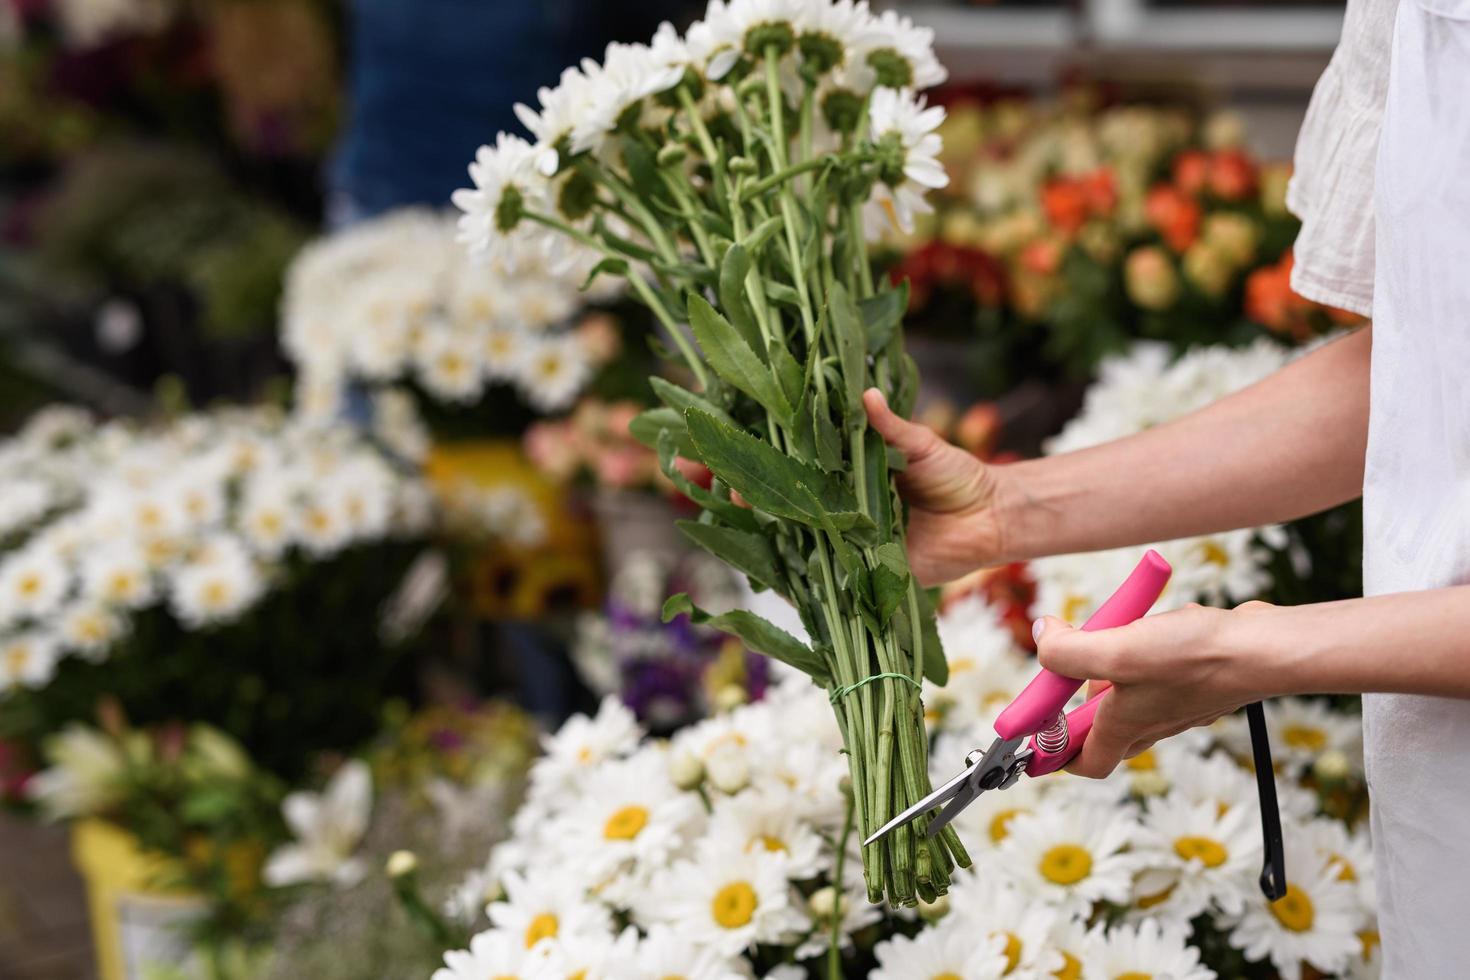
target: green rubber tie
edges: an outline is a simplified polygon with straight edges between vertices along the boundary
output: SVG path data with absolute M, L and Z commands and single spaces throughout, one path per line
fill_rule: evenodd
M 850 685 L 839 686 L 831 691 L 829 696 L 831 703 L 835 705 L 839 700 L 869 683 L 884 678 L 894 678 L 906 681 L 917 689 L 922 690 L 922 686 L 907 674 L 892 672 L 883 672 L 866 677 Z

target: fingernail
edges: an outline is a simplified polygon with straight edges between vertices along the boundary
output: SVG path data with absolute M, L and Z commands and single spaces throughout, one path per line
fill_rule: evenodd
M 1046 627 L 1045 618 L 1038 618 L 1033 622 L 1032 631 L 1033 641 L 1039 643 Z

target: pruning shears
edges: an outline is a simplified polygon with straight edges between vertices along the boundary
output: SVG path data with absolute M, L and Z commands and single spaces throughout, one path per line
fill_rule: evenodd
M 863 844 L 871 844 L 918 817 L 940 807 L 927 826 L 928 835 L 933 837 L 985 791 L 1010 789 L 1023 773 L 1034 778 L 1064 768 L 1081 750 L 1090 731 L 1097 708 L 1110 691 L 1102 691 L 1069 713 L 1064 708 L 1085 681 L 1062 676 L 1043 668 L 995 720 L 996 740 L 982 752 L 977 748 L 966 757 L 967 768 L 874 832 Z M 1153 606 L 1169 579 L 1173 568 L 1155 550 L 1149 550 L 1115 593 L 1096 610 L 1080 629 L 1089 631 L 1122 626 L 1141 618 Z

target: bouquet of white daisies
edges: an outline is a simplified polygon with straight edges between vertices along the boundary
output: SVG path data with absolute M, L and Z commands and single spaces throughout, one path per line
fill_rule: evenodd
M 483 929 L 464 949 L 449 952 L 433 980 L 615 978 L 619 980 L 870 977 L 874 980 L 1167 977 L 1176 980 L 1234 977 L 1373 976 L 1376 952 L 1371 853 L 1362 827 L 1325 815 L 1308 756 L 1288 749 L 1280 785 L 1292 883 L 1285 898 L 1267 905 L 1255 884 L 1262 865 L 1258 807 L 1243 718 L 1162 742 L 1101 782 L 1056 774 L 983 796 L 956 820 L 976 865 L 956 874 L 949 896 L 911 911 L 869 906 L 845 815 L 852 805 L 836 727 L 823 694 L 787 671 L 762 701 L 704 721 L 662 741 L 645 738 L 628 710 L 608 699 L 594 717 L 578 716 L 547 740 L 510 838 L 462 886 L 451 911 Z M 929 689 L 935 779 L 958 771 L 966 751 L 989 742 L 993 719 L 1036 670 L 988 604 L 970 598 L 939 618 L 954 677 L 941 698 Z M 1286 700 L 1276 714 L 1278 740 L 1294 718 L 1286 746 L 1357 754 L 1313 704 Z
M 185 416 L 159 426 L 97 421 L 77 409 L 49 409 L 0 447 L 0 738 L 33 745 L 68 722 L 93 719 L 103 702 L 114 702 L 139 726 L 174 718 L 207 720 L 239 738 L 259 762 L 292 777 L 312 749 L 349 746 L 374 730 L 385 690 L 403 670 L 396 637 L 384 639 L 381 610 L 425 545 L 436 510 L 426 483 L 351 429 L 309 427 L 269 410 L 226 410 Z
M 282 308 L 282 341 L 298 372 L 298 403 L 313 417 L 332 417 L 341 411 L 345 386 L 355 384 L 370 390 L 408 383 L 433 403 L 451 406 L 476 403 L 492 385 L 509 385 L 539 413 L 567 409 L 618 344 L 605 317 L 578 322 L 589 301 L 612 299 L 617 291 L 613 280 L 599 280 L 591 294 L 578 291 L 598 257 L 573 251 L 554 263 L 532 253 L 520 257 L 512 274 L 502 262 L 470 256 L 455 243 L 455 219 L 423 209 L 405 209 L 347 228 L 306 246 L 288 272 Z

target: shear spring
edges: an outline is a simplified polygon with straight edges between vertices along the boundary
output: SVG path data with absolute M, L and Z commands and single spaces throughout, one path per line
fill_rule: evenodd
M 1069 741 L 1069 736 L 1065 714 L 1060 714 L 1055 724 L 1042 731 L 1036 733 L 1035 742 L 1038 747 L 1048 753 L 1056 753 L 1065 749 Z

